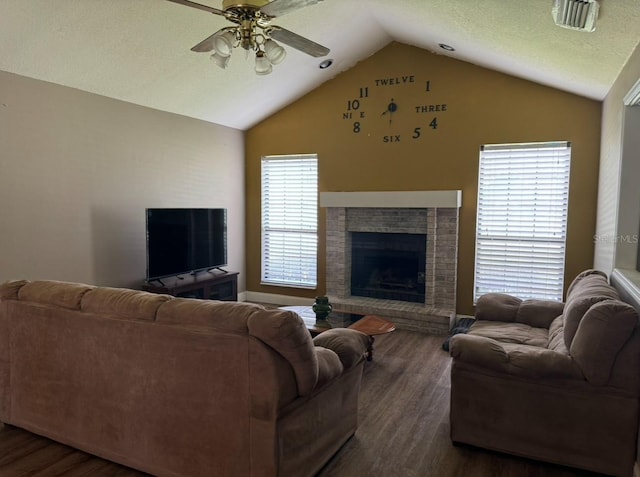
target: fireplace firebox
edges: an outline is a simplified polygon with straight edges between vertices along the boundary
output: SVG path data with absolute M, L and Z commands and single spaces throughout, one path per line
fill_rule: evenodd
M 425 274 L 426 264 L 426 234 L 359 232 L 351 232 L 352 251 L 351 268 L 351 295 L 389 300 L 394 300 L 418 303 L 424 303 L 426 294 Z

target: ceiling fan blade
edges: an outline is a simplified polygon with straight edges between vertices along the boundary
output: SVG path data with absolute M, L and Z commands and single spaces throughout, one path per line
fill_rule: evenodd
M 274 0 L 261 8 L 260 12 L 271 17 L 278 17 L 300 8 L 315 4 L 324 0 Z
M 200 53 L 201 52 L 207 52 L 212 51 L 214 47 L 213 44 L 213 40 L 215 36 L 228 29 L 228 27 L 219 30 L 202 41 L 193 47 L 192 46 L 191 51 Z
M 218 9 L 197 3 L 187 0 L 168 0 L 168 1 L 179 4 L 202 10 L 215 14 L 223 16 L 227 16 L 226 12 Z
M 297 34 L 283 28 L 274 26 L 269 31 L 269 35 L 270 37 L 294 48 L 313 57 L 319 57 L 326 56 L 330 51 L 329 49 L 323 46 Z

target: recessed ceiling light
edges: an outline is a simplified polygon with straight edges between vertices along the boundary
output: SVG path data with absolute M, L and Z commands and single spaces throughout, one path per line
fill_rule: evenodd
M 320 70 L 321 69 L 325 69 L 331 66 L 333 62 L 333 60 L 331 59 L 325 59 L 327 60 L 323 60 L 319 65 Z
M 455 52 L 455 48 L 449 45 L 442 43 L 441 44 L 440 42 L 439 47 L 447 51 L 453 52 L 454 50 Z

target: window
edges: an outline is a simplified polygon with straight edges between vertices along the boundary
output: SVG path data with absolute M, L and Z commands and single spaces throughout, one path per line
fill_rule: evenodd
M 265 284 L 309 288 L 315 288 L 317 284 L 318 205 L 317 170 L 317 155 L 288 155 L 286 156 L 267 156 L 262 158 L 262 273 L 261 282 Z
M 480 158 L 476 242 L 474 303 L 480 295 L 491 292 L 507 293 L 524 299 L 531 298 L 562 300 L 565 256 L 571 145 L 565 141 L 544 143 L 486 145 L 481 149 Z

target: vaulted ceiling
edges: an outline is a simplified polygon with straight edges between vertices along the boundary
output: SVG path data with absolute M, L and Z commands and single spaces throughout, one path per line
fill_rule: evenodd
M 394 41 L 407 44 L 601 101 L 640 41 L 640 0 L 600 0 L 600 12 L 595 31 L 590 33 L 568 30 L 555 25 L 551 16 L 552 0 L 325 0 L 279 17 L 274 23 L 330 48 L 333 65 L 327 69 L 319 69 L 320 58 L 314 58 L 287 46 L 287 58 L 266 77 L 254 74 L 253 58 L 241 49 L 236 49 L 226 70 L 216 67 L 209 59 L 209 53 L 191 53 L 190 48 L 229 23 L 226 18 L 163 0 L 0 0 L 0 70 L 59 84 L 133 103 L 245 130 Z M 203 4 L 222 9 L 222 0 L 199 0 Z M 453 46 L 454 53 L 439 49 L 440 42 Z

